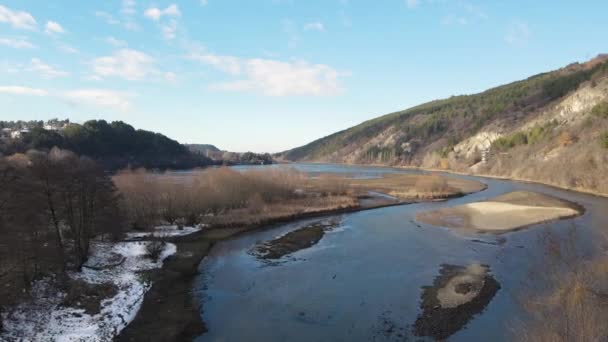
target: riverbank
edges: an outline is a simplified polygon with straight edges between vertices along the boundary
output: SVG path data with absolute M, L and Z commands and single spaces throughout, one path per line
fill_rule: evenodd
M 413 166 L 395 165 L 371 164 L 343 163 L 337 163 L 315 162 L 310 161 L 306 164 L 319 164 L 324 165 L 328 164 L 343 165 L 357 167 L 377 168 L 382 169 L 391 168 L 397 170 L 409 170 L 429 172 L 441 173 L 482 178 L 513 181 L 524 183 L 539 184 L 558 189 L 577 192 L 591 195 L 603 198 L 608 198 L 608 193 L 599 192 L 588 188 L 567 186 L 553 182 L 549 182 L 537 179 L 524 178 L 515 176 L 504 176 L 482 173 L 465 172 L 448 169 L 426 168 Z M 282 164 L 288 165 L 293 162 L 282 162 Z
M 175 255 L 167 260 L 162 269 L 149 272 L 147 276 L 153 281 L 152 289 L 145 295 L 141 309 L 130 325 L 125 328 L 115 340 L 120 341 L 162 341 L 189 340 L 204 333 L 206 328 L 200 314 L 201 308 L 192 293 L 193 282 L 198 273 L 199 263 L 207 256 L 214 244 L 223 240 L 242 234 L 262 229 L 269 229 L 278 225 L 297 220 L 331 215 L 335 215 L 427 201 L 444 200 L 465 195 L 474 190 L 480 191 L 486 188 L 482 183 L 468 181 L 466 188 L 435 198 L 422 197 L 405 200 L 388 196 L 370 194 L 358 197 L 358 205 L 349 207 L 296 213 L 281 217 L 268 218 L 249 225 L 227 225 L 222 228 L 208 228 L 190 235 L 171 238 L 168 241 L 176 245 L 177 251 Z M 304 234 L 300 236 L 307 239 L 309 234 Z

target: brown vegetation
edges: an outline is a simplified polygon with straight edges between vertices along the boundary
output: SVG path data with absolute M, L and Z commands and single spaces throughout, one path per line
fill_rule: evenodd
M 357 205 L 356 197 L 346 195 L 347 184 L 343 178 L 329 175 L 323 175 L 314 179 L 296 170 L 284 168 L 278 169 L 254 170 L 241 172 L 228 168 L 214 168 L 196 172 L 188 179 L 167 175 L 150 173 L 143 170 L 129 170 L 121 172 L 114 176 L 114 181 L 122 194 L 124 202 L 132 227 L 136 229 L 148 229 L 157 224 L 164 222 L 171 224 L 182 222 L 188 225 L 205 224 L 216 226 L 224 226 L 252 224 L 275 218 L 291 216 L 301 213 L 352 207 Z
M 20 296 L 27 293 L 33 281 L 43 276 L 58 275 L 57 280 L 66 280 L 65 273 L 68 269 L 79 271 L 88 258 L 91 239 L 97 237 L 103 239 L 107 237 L 118 238 L 123 227 L 121 220 L 122 215 L 118 206 L 118 198 L 110 178 L 105 175 L 92 160 L 79 157 L 68 151 L 55 148 L 48 153 L 32 151 L 25 155 L 21 154 L 0 159 L 0 279 L 2 283 L 0 290 L 0 309 L 15 302 Z
M 532 281 L 537 284 L 546 284 L 550 286 L 540 288 L 529 285 L 521 294 L 522 301 L 531 318 L 517 323 L 514 332 L 518 340 L 539 342 L 572 341 L 604 341 L 608 336 L 608 327 L 605 323 L 605 319 L 608 315 L 608 257 L 601 255 L 588 259 L 577 246 L 576 227 L 572 227 L 567 238 L 561 238 L 551 231 L 545 234 L 542 240 L 545 251 L 542 269 L 534 267 L 530 271 Z
M 188 225 L 205 224 L 214 227 L 221 227 L 256 224 L 280 218 L 297 216 L 301 214 L 359 207 L 359 198 L 368 196 L 369 191 L 382 192 L 396 197 L 401 201 L 445 198 L 481 190 L 485 187 L 482 183 L 434 175 L 395 174 L 376 179 L 357 179 L 331 174 L 308 175 L 289 168 L 254 170 L 240 172 L 229 168 L 214 168 L 195 172 L 193 176 L 187 178 L 170 175 L 150 173 L 143 170 L 123 171 L 114 176 L 114 181 L 121 193 L 131 226 L 136 229 L 149 229 L 153 226 L 162 223 L 174 224 L 182 222 Z
M 403 200 L 435 199 L 451 197 L 483 190 L 486 186 L 479 182 L 472 181 L 442 176 L 438 174 L 392 174 L 382 178 L 372 179 L 354 179 L 349 181 L 350 185 L 360 191 L 380 191 Z

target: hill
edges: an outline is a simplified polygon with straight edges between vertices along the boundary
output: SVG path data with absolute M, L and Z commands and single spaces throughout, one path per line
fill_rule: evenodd
M 242 153 L 238 152 L 232 152 L 221 150 L 214 145 L 206 144 L 187 144 L 188 149 L 193 153 L 207 157 L 216 163 L 226 165 L 266 165 L 275 163 L 273 157 L 268 153 L 260 153 L 246 152 Z
M 12 125 L 27 130 L 27 134 L 17 139 L 0 139 L 0 150 L 2 154 L 22 153 L 30 149 L 48 150 L 55 146 L 71 150 L 80 155 L 85 155 L 99 162 L 105 169 L 112 170 L 125 167 L 168 168 L 190 168 L 209 165 L 213 163 L 209 158 L 191 153 L 186 146 L 159 133 L 138 129 L 121 121 L 117 121 L 109 123 L 103 120 L 92 120 L 81 124 L 68 123 L 59 130 L 47 129 L 39 121 L 21 122 Z M 4 122 L 3 126 L 10 127 L 12 123 Z
M 457 171 L 520 178 L 547 182 L 562 186 L 608 193 L 608 183 L 601 175 L 607 174 L 608 130 L 608 55 L 601 55 L 586 63 L 574 63 L 555 71 L 539 74 L 526 79 L 491 89 L 478 94 L 457 96 L 429 102 L 406 110 L 385 115 L 317 140 L 303 146 L 281 153 L 276 157 L 291 161 L 311 161 L 439 168 Z M 562 168 L 564 161 L 568 161 L 572 167 Z
M 216 153 L 220 153 L 223 151 L 221 150 L 215 146 L 210 144 L 186 144 L 186 146 L 191 152 L 199 154 L 207 155 Z

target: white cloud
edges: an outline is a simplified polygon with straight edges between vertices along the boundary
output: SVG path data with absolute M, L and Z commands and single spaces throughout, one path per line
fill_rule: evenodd
M 63 93 L 63 97 L 71 102 L 81 104 L 109 107 L 115 108 L 123 111 L 128 110 L 131 106 L 130 99 L 135 95 L 130 93 L 99 89 L 80 89 Z
M 207 6 L 208 4 L 208 0 L 200 0 L 200 5 L 203 6 Z
M 238 57 L 217 55 L 208 53 L 203 53 L 199 51 L 195 51 L 187 56 L 188 59 L 195 60 L 199 62 L 213 66 L 218 69 L 224 72 L 228 73 L 232 75 L 238 75 L 241 71 L 241 66 Z
M 30 13 L 22 11 L 14 11 L 4 6 L 0 5 L 0 23 L 8 23 L 13 27 L 19 29 L 35 30 L 37 23 L 34 17 Z
M 69 73 L 58 69 L 50 65 L 44 63 L 36 57 L 31 60 L 30 66 L 27 70 L 39 73 L 41 77 L 45 78 L 52 79 L 59 77 L 64 77 L 69 75 Z
M 152 7 L 147 9 L 144 13 L 144 15 L 148 18 L 153 20 L 156 21 L 160 20 L 163 16 L 173 17 L 177 17 L 181 15 L 181 13 L 177 5 L 175 4 L 171 4 L 171 5 L 164 9 L 160 9 L 156 7 Z
M 41 96 L 45 96 L 49 94 L 46 90 L 27 87 L 19 86 L 0 86 L 0 93 L 15 95 L 24 95 Z
M 325 30 L 323 23 L 319 22 L 311 22 L 304 25 L 304 30 L 307 31 L 313 31 L 324 32 Z
M 0 45 L 2 45 L 18 49 L 32 49 L 36 47 L 28 41 L 24 39 L 16 38 L 0 38 Z
M 157 73 L 154 66 L 155 62 L 154 59 L 145 53 L 131 49 L 121 49 L 113 54 L 112 56 L 105 56 L 94 59 L 92 63 L 94 73 L 100 77 L 115 76 L 123 78 L 127 80 L 140 80 L 151 74 Z
M 188 58 L 210 65 L 233 76 L 244 75 L 241 79 L 211 85 L 210 89 L 229 91 L 251 91 L 260 93 L 264 95 L 271 96 L 312 95 L 319 96 L 340 94 L 343 90 L 338 80 L 340 73 L 327 65 L 319 64 L 311 64 L 305 61 L 286 62 L 268 59 L 241 59 L 231 56 L 223 56 L 206 53 L 192 53 Z
M 511 45 L 517 46 L 521 46 L 527 44 L 528 40 L 530 39 L 531 33 L 529 26 L 525 23 L 521 22 L 513 22 L 508 28 L 504 38 L 507 43 Z
M 105 39 L 105 40 L 107 43 L 115 47 L 125 47 L 128 45 L 126 41 L 117 39 L 117 38 L 110 36 Z
M 50 34 L 60 34 L 65 33 L 65 31 L 62 26 L 58 23 L 53 21 L 47 21 L 45 28 L 45 33 Z
M 181 16 L 181 12 L 176 4 L 172 4 L 164 9 L 162 9 L 155 7 L 148 8 L 144 13 L 144 16 L 156 22 L 160 22 L 163 17 L 170 19 L 159 25 L 163 38 L 167 40 L 171 40 L 175 38 L 178 26 L 177 17 Z
M 408 8 L 414 8 L 418 6 L 419 4 L 419 0 L 406 0 L 406 4 Z

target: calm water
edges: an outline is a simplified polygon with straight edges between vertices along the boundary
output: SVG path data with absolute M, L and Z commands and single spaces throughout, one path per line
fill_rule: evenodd
M 523 314 L 518 299 L 522 284 L 528 281 L 531 266 L 542 262 L 539 237 L 549 229 L 563 235 L 575 225 L 579 245 L 587 246 L 599 229 L 608 223 L 608 201 L 597 197 L 565 191 L 545 186 L 507 181 L 475 178 L 489 185 L 488 190 L 442 203 L 426 203 L 379 209 L 343 215 L 341 227 L 327 234 L 316 246 L 297 252 L 277 265 L 268 265 L 247 253 L 256 243 L 268 240 L 315 220 L 304 220 L 245 235 L 217 244 L 200 266 L 201 275 L 195 283 L 195 292 L 203 303 L 202 316 L 209 330 L 196 341 L 383 341 L 404 340 L 397 336 L 385 333 L 384 325 L 388 320 L 408 333 L 419 312 L 421 286 L 431 285 L 442 264 L 466 265 L 475 262 L 487 264 L 502 287 L 484 312 L 472 319 L 466 327 L 450 337 L 450 341 L 490 340 L 499 341 L 512 339 L 512 326 Z M 587 208 L 585 215 L 574 219 L 534 226 L 529 229 L 497 236 L 491 235 L 464 236 L 450 230 L 415 222 L 415 212 L 487 199 L 513 190 L 531 190 L 578 202 Z M 363 178 L 380 176 L 384 173 L 415 172 L 396 169 L 310 164 L 294 164 L 296 168 L 309 172 L 327 172 L 346 173 Z M 476 242 L 478 238 L 492 243 L 504 239 L 504 243 L 496 245 Z

